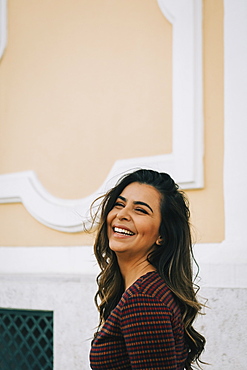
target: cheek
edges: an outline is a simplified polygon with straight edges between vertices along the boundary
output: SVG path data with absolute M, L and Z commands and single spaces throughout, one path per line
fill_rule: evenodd
M 111 210 L 108 214 L 106 219 L 107 223 L 107 225 L 110 225 L 115 216 L 115 214 L 113 210 Z
M 156 240 L 159 233 L 158 232 L 157 228 L 155 224 L 151 224 L 149 225 L 140 225 L 139 230 L 138 229 L 139 233 L 140 234 L 144 237 Z
M 107 232 L 108 238 L 109 238 L 112 231 L 112 227 L 111 226 L 114 219 L 115 217 L 115 213 L 117 212 L 111 211 L 110 211 L 107 216 L 106 220 L 107 226 Z
M 149 232 L 150 237 L 154 238 L 156 240 L 158 238 L 159 234 L 159 226 L 160 225 L 154 224 L 150 227 Z

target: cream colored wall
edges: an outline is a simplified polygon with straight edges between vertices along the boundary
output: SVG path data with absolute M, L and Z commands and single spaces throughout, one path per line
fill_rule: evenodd
M 168 153 L 172 150 L 172 116 L 171 112 L 172 98 L 171 80 L 172 64 L 172 27 L 162 14 L 155 0 L 134 0 L 130 2 L 109 0 L 104 3 L 100 0 L 79 2 L 72 0 L 34 2 L 30 0 L 17 1 L 9 0 L 8 46 L 0 66 L 0 172 L 5 173 L 29 170 L 34 170 L 47 190 L 57 197 L 68 198 L 81 198 L 97 189 L 106 176 L 115 160 L 119 159 Z M 222 0 L 206 0 L 204 4 L 204 79 L 205 139 L 205 189 L 188 192 L 198 242 L 218 242 L 224 240 L 223 171 L 223 9 Z M 21 204 L 0 205 L 0 218 L 1 228 L 0 245 L 71 245 L 92 244 L 92 238 L 81 234 L 67 234 L 52 230 L 40 224 L 32 218 Z

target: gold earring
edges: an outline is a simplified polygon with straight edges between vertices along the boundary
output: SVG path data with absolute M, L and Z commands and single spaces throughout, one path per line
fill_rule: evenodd
M 158 245 L 162 245 L 163 244 L 163 240 L 161 236 L 160 235 L 156 243 Z

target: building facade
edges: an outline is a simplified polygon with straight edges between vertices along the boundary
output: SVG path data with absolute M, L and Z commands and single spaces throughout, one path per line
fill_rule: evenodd
M 206 315 L 198 318 L 196 325 L 206 336 L 207 344 L 203 359 L 210 364 L 213 370 L 226 369 L 244 370 L 246 359 L 247 276 L 246 271 L 247 260 L 245 228 L 246 211 L 244 159 L 247 155 L 246 141 L 247 55 L 247 5 L 245 0 L 162 0 L 104 1 L 26 1 L 1 0 L 0 121 L 0 275 L 0 307 L 4 309 L 49 311 L 53 313 L 53 341 L 54 369 L 89 370 L 88 354 L 93 333 L 97 324 L 97 314 L 93 300 L 96 289 L 95 279 L 98 271 L 93 254 L 93 235 L 84 232 L 82 224 L 88 224 L 90 203 L 107 189 L 124 173 L 138 167 L 151 168 L 170 173 L 188 195 L 191 207 L 195 256 L 200 266 L 200 296 L 207 301 Z

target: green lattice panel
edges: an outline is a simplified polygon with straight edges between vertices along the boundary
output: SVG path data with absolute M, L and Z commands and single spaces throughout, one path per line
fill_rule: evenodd
M 49 370 L 53 369 L 53 312 L 47 311 L 19 310 L 0 309 L 0 370 Z

